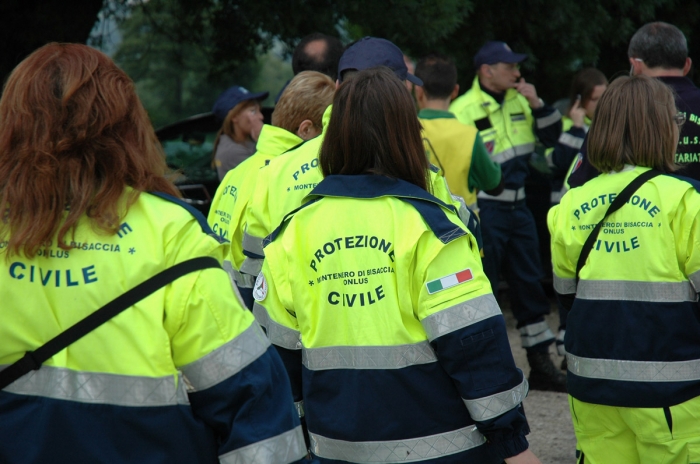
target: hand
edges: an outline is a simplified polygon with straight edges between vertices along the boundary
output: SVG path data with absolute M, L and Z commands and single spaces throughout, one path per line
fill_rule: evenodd
M 584 119 L 586 115 L 586 111 L 580 105 L 580 99 L 577 99 L 568 114 L 569 118 L 572 120 L 575 127 L 582 128 L 584 127 Z
M 506 464 L 542 464 L 540 460 L 528 449 L 515 456 L 505 459 Z
M 541 108 L 542 104 L 538 96 L 534 85 L 527 83 L 523 77 L 517 82 L 515 83 L 514 88 L 522 95 L 528 100 L 529 105 L 532 109 L 536 109 Z

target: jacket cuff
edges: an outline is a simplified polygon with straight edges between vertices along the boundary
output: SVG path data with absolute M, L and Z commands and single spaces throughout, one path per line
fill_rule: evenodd
M 494 455 L 503 460 L 518 455 L 529 448 L 529 444 L 524 435 L 520 435 L 507 440 L 489 444 L 492 448 Z

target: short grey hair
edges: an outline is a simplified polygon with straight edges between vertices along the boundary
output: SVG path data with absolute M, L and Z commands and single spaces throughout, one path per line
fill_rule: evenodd
M 676 26 L 663 22 L 653 22 L 643 26 L 631 38 L 628 50 L 628 58 L 641 58 L 648 68 L 683 69 L 688 55 L 687 41 L 683 33 Z

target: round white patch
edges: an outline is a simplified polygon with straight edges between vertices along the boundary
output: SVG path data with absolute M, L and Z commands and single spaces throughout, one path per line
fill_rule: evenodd
M 266 298 L 268 291 L 268 285 L 265 278 L 264 274 L 261 272 L 258 276 L 254 285 L 253 292 L 253 296 L 256 301 L 262 301 Z

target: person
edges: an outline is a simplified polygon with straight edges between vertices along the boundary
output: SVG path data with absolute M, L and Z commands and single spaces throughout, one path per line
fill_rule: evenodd
M 677 112 L 672 90 L 659 80 L 642 74 L 615 79 L 602 96 L 588 135 L 588 159 L 602 174 L 563 196 L 561 203 L 549 212 L 555 288 L 563 303 L 570 308 L 566 338 L 570 406 L 582 462 L 607 463 L 681 463 L 697 461 L 700 439 L 697 427 L 700 404 L 700 375 L 695 367 L 700 361 L 700 324 L 697 313 L 700 266 L 697 239 L 700 228 L 700 184 L 692 179 L 671 175 L 677 168 L 673 160 L 684 115 Z M 654 169 L 659 175 L 641 184 L 615 213 L 605 215 L 611 203 L 632 180 Z M 577 273 L 578 260 L 593 226 L 602 221 L 602 227 L 589 253 Z
M 499 288 L 500 273 L 504 272 L 507 278 L 511 304 L 530 367 L 529 383 L 532 389 L 565 391 L 565 377 L 554 365 L 549 354 L 549 348 L 555 338 L 544 317 L 549 311 L 550 303 L 540 283 L 542 272 L 538 251 L 539 245 L 533 217 L 525 203 L 524 183 L 528 172 L 528 161 L 535 148 L 536 137 L 546 146 L 554 146 L 561 132 L 561 114 L 538 97 L 535 87 L 520 77 L 519 64 L 526 59 L 526 55 L 515 53 L 503 42 L 492 41 L 485 44 L 473 58 L 477 73 L 471 89 L 453 101 L 450 108 L 460 122 L 477 127 L 492 160 L 501 165 L 505 189 L 496 197 L 482 191 L 477 194 L 484 245 L 484 270 L 495 293 Z
M 431 163 L 439 167 L 446 179 L 451 192 L 462 197 L 471 211 L 478 211 L 476 193 L 477 189 L 485 191 L 491 195 L 498 195 L 503 191 L 503 185 L 500 165 L 491 160 L 476 127 L 463 124 L 449 110 L 450 102 L 458 95 L 457 72 L 455 65 L 446 57 L 434 53 L 421 59 L 416 66 L 416 76 L 423 81 L 423 86 L 415 89 L 416 97 L 420 111 L 418 115 L 423 131 L 423 141 Z
M 304 71 L 316 71 L 329 76 L 334 82 L 337 78 L 337 73 L 338 63 L 343 53 L 344 49 L 342 42 L 336 37 L 330 36 L 320 33 L 313 33 L 301 39 L 301 40 L 295 48 L 292 57 L 292 71 L 295 76 Z M 278 94 L 275 100 L 276 105 L 291 80 L 286 82 Z
M 663 22 L 653 22 L 643 26 L 633 35 L 628 48 L 628 57 L 632 75 L 645 75 L 656 78 L 671 87 L 675 93 L 676 107 L 686 116 L 686 122 L 683 126 L 676 151 L 675 162 L 682 166 L 677 174 L 700 180 L 700 152 L 697 148 L 697 141 L 700 137 L 700 91 L 687 76 L 692 66 L 692 61 L 688 54 L 687 41 L 682 31 L 670 24 Z M 591 165 L 587 158 L 587 149 L 584 145 L 569 178 L 571 188 L 579 186 L 598 175 L 598 171 Z
M 298 147 L 273 160 L 258 173 L 252 198 L 248 205 L 245 215 L 246 229 L 243 235 L 243 249 L 246 257 L 240 269 L 241 273 L 255 276 L 259 274 L 264 258 L 263 241 L 281 222 L 285 215 L 301 205 L 303 199 L 322 179 L 322 174 L 318 166 L 318 155 L 332 110 L 332 105 L 326 109 L 323 118 L 323 129 L 319 136 L 304 143 Z M 382 65 L 391 68 L 401 81 L 409 80 L 417 85 L 422 85 L 422 81 L 408 72 L 403 59 L 403 54 L 397 46 L 388 40 L 374 37 L 364 37 L 348 47 L 341 59 L 338 72 L 339 76 L 336 86 L 350 78 L 358 71 Z M 435 196 L 457 208 L 464 222 L 478 234 L 477 218 L 457 198 L 453 199 L 443 178 L 432 172 L 431 179 Z M 260 310 L 254 307 L 253 312 L 257 315 Z
M 261 111 L 260 102 L 268 97 L 268 92 L 251 93 L 243 87 L 237 86 L 232 86 L 224 92 L 217 98 L 212 111 L 218 121 L 223 123 L 216 137 L 213 152 L 213 164 L 217 171 L 219 181 L 223 179 L 227 172 L 234 168 L 254 153 L 256 148 L 256 143 L 263 125 L 263 115 Z
M 277 156 L 298 145 L 319 135 L 322 128 L 322 117 L 327 107 L 331 104 L 336 84 L 327 75 L 313 71 L 303 71 L 294 77 L 283 93 L 272 114 L 272 125 L 264 125 L 258 140 L 256 153 L 227 174 L 217 190 L 212 203 L 208 221 L 214 232 L 231 242 L 229 254 L 224 262 L 224 268 L 228 271 L 247 307 L 251 310 L 253 305 L 252 292 L 254 277 L 240 273 L 240 269 L 245 257 L 242 250 L 243 232 L 245 228 L 244 213 L 251 197 L 259 170 Z
M 223 259 L 226 246 L 216 239 L 201 215 L 184 207 L 173 184 L 164 177 L 166 168 L 161 148 L 129 77 L 104 54 L 85 45 L 51 43 L 30 54 L 10 75 L 0 102 L 0 200 L 5 212 L 0 228 L 0 378 L 18 359 L 30 359 L 37 348 L 98 309 L 162 270 L 197 257 L 211 257 L 215 264 Z M 92 462 L 252 462 L 253 456 L 265 456 L 264 462 L 289 463 L 307 454 L 283 363 L 248 311 L 239 304 L 223 269 L 209 268 L 187 274 L 130 307 L 0 390 L 0 461 L 4 463 Z
M 412 100 L 404 85 L 388 68 L 363 69 L 341 85 L 332 103 L 334 108 L 318 159 L 325 178 L 307 195 L 307 201 L 274 231 L 265 247 L 266 259 L 256 283 L 255 298 L 268 311 L 268 335 L 284 359 L 292 382 L 302 387 L 312 454 L 322 462 L 375 462 L 380 452 L 386 462 L 404 460 L 447 463 L 539 462 L 527 445 L 528 424 L 520 403 L 527 392 L 527 383 L 510 354 L 504 320 L 481 268 L 478 244 L 448 205 L 430 194 L 430 176 Z

